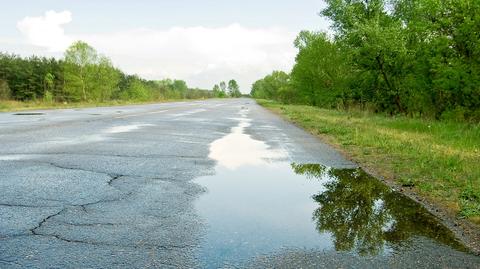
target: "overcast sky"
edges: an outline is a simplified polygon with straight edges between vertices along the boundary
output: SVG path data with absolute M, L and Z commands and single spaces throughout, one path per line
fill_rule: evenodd
M 73 40 L 84 40 L 100 52 L 111 58 L 114 64 L 129 74 L 136 74 L 149 79 L 173 78 L 186 80 L 191 87 L 209 88 L 221 80 L 237 79 L 243 92 L 249 92 L 253 82 L 274 70 L 282 70 L 289 71 L 293 64 L 296 51 L 292 43 L 299 30 L 328 30 L 328 22 L 317 14 L 326 5 L 320 0 L 241 0 L 155 0 L 84 0 L 80 1 L 64 0 L 0 0 L 0 51 L 14 53 L 26 56 L 34 54 L 61 58 L 65 49 Z

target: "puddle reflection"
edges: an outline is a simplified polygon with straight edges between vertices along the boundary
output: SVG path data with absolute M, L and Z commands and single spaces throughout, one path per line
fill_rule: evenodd
M 107 133 L 114 134 L 119 133 L 130 132 L 139 129 L 143 127 L 154 126 L 151 124 L 132 124 L 130 125 L 125 125 L 115 126 L 110 128 L 105 131 Z
M 199 256 L 205 267 L 214 268 L 232 265 L 238 265 L 261 255 L 267 255 L 286 249 L 297 249 L 321 251 L 339 251 L 353 253 L 360 256 L 394 255 L 403 251 L 407 248 L 411 249 L 426 241 L 449 246 L 453 249 L 464 250 L 456 241 L 451 232 L 439 223 L 436 218 L 416 203 L 391 189 L 359 169 L 333 169 L 317 164 L 291 164 L 285 161 L 288 156 L 284 151 L 271 149 L 267 144 L 244 133 L 244 129 L 249 127 L 251 123 L 245 111 L 241 111 L 237 126 L 227 135 L 211 144 L 209 157 L 217 161 L 216 175 L 198 178 L 195 182 L 205 187 L 208 191 L 197 200 L 196 209 L 205 222 L 207 230 L 201 246 Z
M 250 126 L 250 120 L 246 118 L 238 118 L 239 123 L 238 126 L 232 128 L 231 133 L 213 142 L 210 146 L 210 151 L 209 158 L 216 160 L 218 165 L 232 170 L 243 166 L 252 165 L 262 165 L 273 159 L 278 159 L 286 157 L 286 153 L 282 151 L 270 149 L 264 142 L 252 139 L 250 136 L 244 133 L 244 129 Z
M 463 250 L 462 246 L 456 242 L 451 232 L 442 225 L 425 209 L 410 199 L 394 191 L 381 182 L 370 176 L 361 169 L 330 169 L 318 164 L 292 164 L 293 170 L 298 174 L 304 175 L 311 180 L 328 177 L 332 179 L 323 185 L 326 189 L 312 196 L 318 204 L 318 208 L 313 211 L 313 218 L 316 223 L 316 229 L 321 233 L 328 232 L 332 234 L 335 250 L 340 251 L 354 251 L 363 255 L 376 255 L 382 251 L 386 242 L 394 250 L 402 241 L 406 241 L 413 236 L 424 236 L 459 249 Z

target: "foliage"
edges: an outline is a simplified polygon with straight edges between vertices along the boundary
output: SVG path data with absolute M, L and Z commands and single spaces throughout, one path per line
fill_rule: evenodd
M 236 80 L 232 79 L 228 81 L 228 85 L 225 81 L 220 82 L 219 84 L 215 84 L 212 90 L 213 96 L 219 98 L 223 98 L 228 97 L 237 98 L 242 96 L 239 86 Z
M 86 43 L 81 41 L 77 41 L 70 46 L 65 52 L 64 69 L 64 75 L 65 82 L 64 86 L 66 91 L 76 101 L 80 100 L 85 101 L 92 98 L 94 88 L 93 84 L 95 80 L 96 68 L 95 68 L 98 64 L 98 55 L 94 48 L 93 48 Z
M 120 99 L 125 100 L 132 100 L 143 101 L 150 100 L 151 98 L 151 93 L 142 80 L 142 79 L 137 76 L 133 75 L 134 76 L 127 76 L 126 88 L 124 88 L 120 95 Z
M 213 95 L 218 98 L 222 98 L 226 97 L 226 95 L 225 91 L 222 90 L 218 84 L 215 84 L 212 91 L 213 91 Z
M 291 78 L 294 90 L 296 88 L 297 101 L 307 104 L 326 107 L 335 106 L 347 92 L 346 87 L 346 81 L 349 76 L 350 69 L 346 62 L 345 55 L 336 43 L 330 41 L 325 33 L 319 33 L 303 31 L 299 35 L 295 41 L 295 45 L 299 50 L 296 60 L 296 64 L 291 73 Z
M 237 97 L 235 98 L 241 97 L 241 93 L 239 89 L 238 83 L 234 80 L 233 79 L 228 82 L 228 93 L 230 97 Z
M 225 82 L 223 81 L 219 83 L 220 90 L 223 92 L 226 92 L 227 86 Z
M 251 96 L 255 98 L 268 99 L 272 99 L 285 102 L 293 102 L 296 97 L 292 93 L 289 75 L 282 71 L 274 71 L 269 75 L 255 82 L 252 86 Z
M 76 41 L 66 51 L 63 60 L 33 56 L 28 58 L 22 58 L 18 56 L 0 53 L 0 100 L 11 99 L 21 101 L 31 101 L 42 100 L 47 103 L 58 102 L 84 102 L 105 103 L 112 100 L 152 101 L 170 99 L 199 98 L 209 98 L 214 96 L 212 92 L 207 90 L 189 88 L 185 81 L 167 79 L 159 81 L 146 80 L 134 75 L 128 75 L 113 66 L 109 58 L 98 53 L 93 47 L 82 41 Z
M 308 104 L 326 108 L 334 107 L 347 108 L 354 106 L 379 112 L 440 119 L 480 121 L 480 45 L 480 2 L 475 0 L 326 0 L 327 6 L 320 14 L 332 21 L 334 33 L 333 38 L 324 33 L 303 31 L 298 36 L 295 42 L 298 52 L 295 65 L 290 75 L 290 85 L 287 98 L 277 87 L 272 88 L 262 80 L 252 86 L 252 96 L 292 103 Z
M 43 57 L 38 57 L 34 56 L 27 58 L 22 58 L 18 56 L 0 53 L 0 77 L 2 92 L 8 92 L 9 97 L 18 100 L 33 100 L 38 97 L 42 97 L 45 91 L 45 87 L 48 83 L 45 81 L 51 78 L 46 74 L 50 74 L 55 77 L 53 85 L 49 84 L 51 92 L 56 96 L 62 97 L 63 81 L 63 73 L 62 62 L 52 58 L 48 59 Z

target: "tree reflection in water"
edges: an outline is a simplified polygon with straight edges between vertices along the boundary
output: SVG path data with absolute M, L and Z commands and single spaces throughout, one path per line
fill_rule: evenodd
M 424 236 L 461 250 L 465 250 L 457 241 L 449 230 L 441 224 L 436 218 L 420 205 L 401 194 L 392 190 L 387 186 L 360 169 L 335 169 L 316 164 L 298 164 L 293 163 L 292 167 L 295 173 L 303 175 L 311 179 L 321 179 L 325 180 L 324 186 L 326 190 L 312 196 L 319 206 L 313 213 L 313 218 L 316 223 L 317 230 L 321 233 L 328 232 L 332 234 L 336 251 L 354 251 L 362 255 L 376 255 L 382 251 L 386 243 L 394 250 L 413 236 Z

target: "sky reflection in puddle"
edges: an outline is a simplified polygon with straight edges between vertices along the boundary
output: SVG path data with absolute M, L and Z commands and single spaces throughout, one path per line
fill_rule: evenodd
M 463 249 L 454 239 L 452 234 L 424 209 L 414 202 L 397 193 L 359 169 L 331 169 L 318 164 L 291 164 L 286 161 L 288 154 L 283 151 L 270 149 L 264 142 L 255 140 L 243 132 L 250 126 L 250 121 L 246 117 L 247 111 L 241 111 L 238 125 L 232 129 L 231 133 L 212 143 L 209 157 L 217 161 L 216 175 L 195 179 L 195 182 L 207 188 L 207 193 L 201 196 L 196 204 L 197 211 L 207 224 L 207 231 L 200 250 L 200 258 L 206 267 L 221 267 L 227 265 L 238 265 L 260 255 L 266 255 L 286 249 L 305 249 L 345 251 L 354 253 L 361 256 L 386 255 L 402 251 L 403 247 L 411 247 L 408 240 L 413 237 L 424 237 L 459 249 Z
M 287 156 L 286 152 L 278 150 L 271 150 L 264 142 L 252 139 L 250 136 L 244 133 L 244 129 L 250 126 L 250 120 L 244 117 L 235 119 L 239 121 L 238 126 L 232 128 L 232 132 L 224 137 L 213 142 L 210 146 L 210 151 L 209 158 L 213 159 L 217 161 L 217 166 L 233 170 L 246 166 L 256 166 L 267 165 L 270 160 L 285 158 Z
M 149 124 L 133 124 L 129 125 L 124 125 L 114 126 L 106 130 L 105 132 L 111 134 L 119 133 L 130 132 L 136 130 L 137 130 L 143 127 L 153 126 L 155 125 Z

